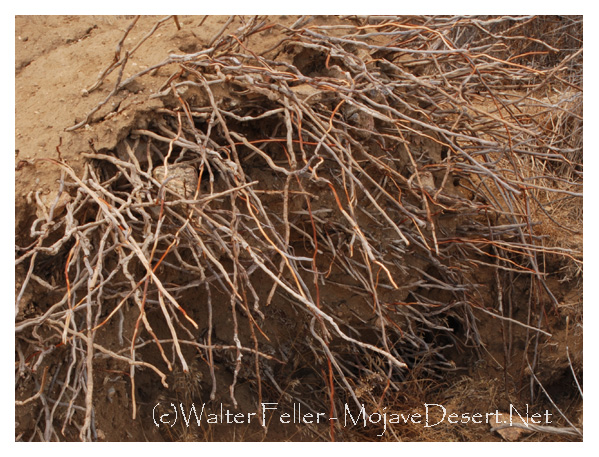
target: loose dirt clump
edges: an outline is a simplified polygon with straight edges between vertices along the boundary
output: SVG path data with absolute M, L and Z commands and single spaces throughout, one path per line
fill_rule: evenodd
M 476 422 L 473 417 L 517 410 L 554 418 L 513 437 L 533 441 L 582 440 L 582 19 L 578 17 L 169 17 L 17 17 L 16 285 L 16 440 L 183 441 L 379 440 L 482 441 L 503 439 L 488 421 Z M 52 39 L 41 43 L 40 29 L 50 28 Z

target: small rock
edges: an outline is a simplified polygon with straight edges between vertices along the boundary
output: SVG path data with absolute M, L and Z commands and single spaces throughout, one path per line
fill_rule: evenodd
M 195 167 L 185 164 L 173 164 L 168 166 L 168 170 L 163 166 L 159 166 L 154 169 L 153 174 L 154 178 L 161 183 L 166 179 L 168 180 L 166 186 L 166 187 L 182 197 L 187 199 L 193 197 L 198 183 L 198 176 Z
M 506 425 L 509 427 L 493 430 L 500 435 L 504 439 L 508 441 L 517 441 L 522 437 L 532 433 L 532 430 L 528 430 L 524 428 L 516 427 L 509 424 L 518 424 L 527 425 L 518 415 L 512 415 L 510 420 L 510 415 L 507 413 L 499 413 L 498 416 L 493 415 L 489 421 L 492 429 L 499 427 L 505 427 Z

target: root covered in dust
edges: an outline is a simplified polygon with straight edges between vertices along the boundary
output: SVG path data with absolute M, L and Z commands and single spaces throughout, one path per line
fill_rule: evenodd
M 298 403 L 337 418 L 347 403 L 359 409 L 364 402 L 381 410 L 389 399 L 398 399 L 408 383 L 435 383 L 457 367 L 447 354 L 448 347 L 481 348 L 478 320 L 492 316 L 509 355 L 512 332 L 527 336 L 519 361 L 527 372 L 532 396 L 538 391 L 539 348 L 553 335 L 545 317 L 562 306 L 546 280 L 548 259 L 560 259 L 570 279 L 582 275 L 582 250 L 547 233 L 581 234 L 582 170 L 582 19 L 530 17 L 350 17 L 322 25 L 315 17 L 302 17 L 289 26 L 274 22 L 268 17 L 232 18 L 202 51 L 171 56 L 127 79 L 122 74 L 137 45 L 121 54 L 128 28 L 112 63 L 88 89 L 93 93 L 115 70 L 119 73 L 107 98 L 71 130 L 98 121 L 94 116 L 119 90 L 149 78 L 162 78 L 160 91 L 151 96 L 164 101 L 144 128 L 134 125 L 114 151 L 90 149 L 84 175 L 79 176 L 61 159 L 46 162 L 62 170 L 62 180 L 52 203 L 33 196 L 39 215 L 29 230 L 34 244 L 17 248 L 17 262 L 25 271 L 16 302 L 17 378 L 36 380 L 38 391 L 30 401 L 40 405 L 33 440 L 62 440 L 67 427 L 76 427 L 81 440 L 97 440 L 94 414 L 101 376 L 116 374 L 128 383 L 130 413 L 135 419 L 140 401 L 136 382 L 141 372 L 168 387 L 173 369 L 188 377 L 201 370 L 206 376 L 193 378 L 194 398 L 215 401 L 226 397 L 237 408 L 239 383 L 251 385 L 253 409 L 265 401 Z M 252 49 L 254 35 L 278 33 L 282 39 L 268 49 Z M 345 431 L 337 423 L 313 431 L 321 439 L 343 439 Z M 515 280 L 528 284 L 525 312 L 516 313 Z M 47 307 L 30 312 L 26 297 L 46 292 Z M 54 353 L 63 361 L 48 373 L 47 358 Z M 159 22 L 138 45 L 142 45 L 168 18 Z

